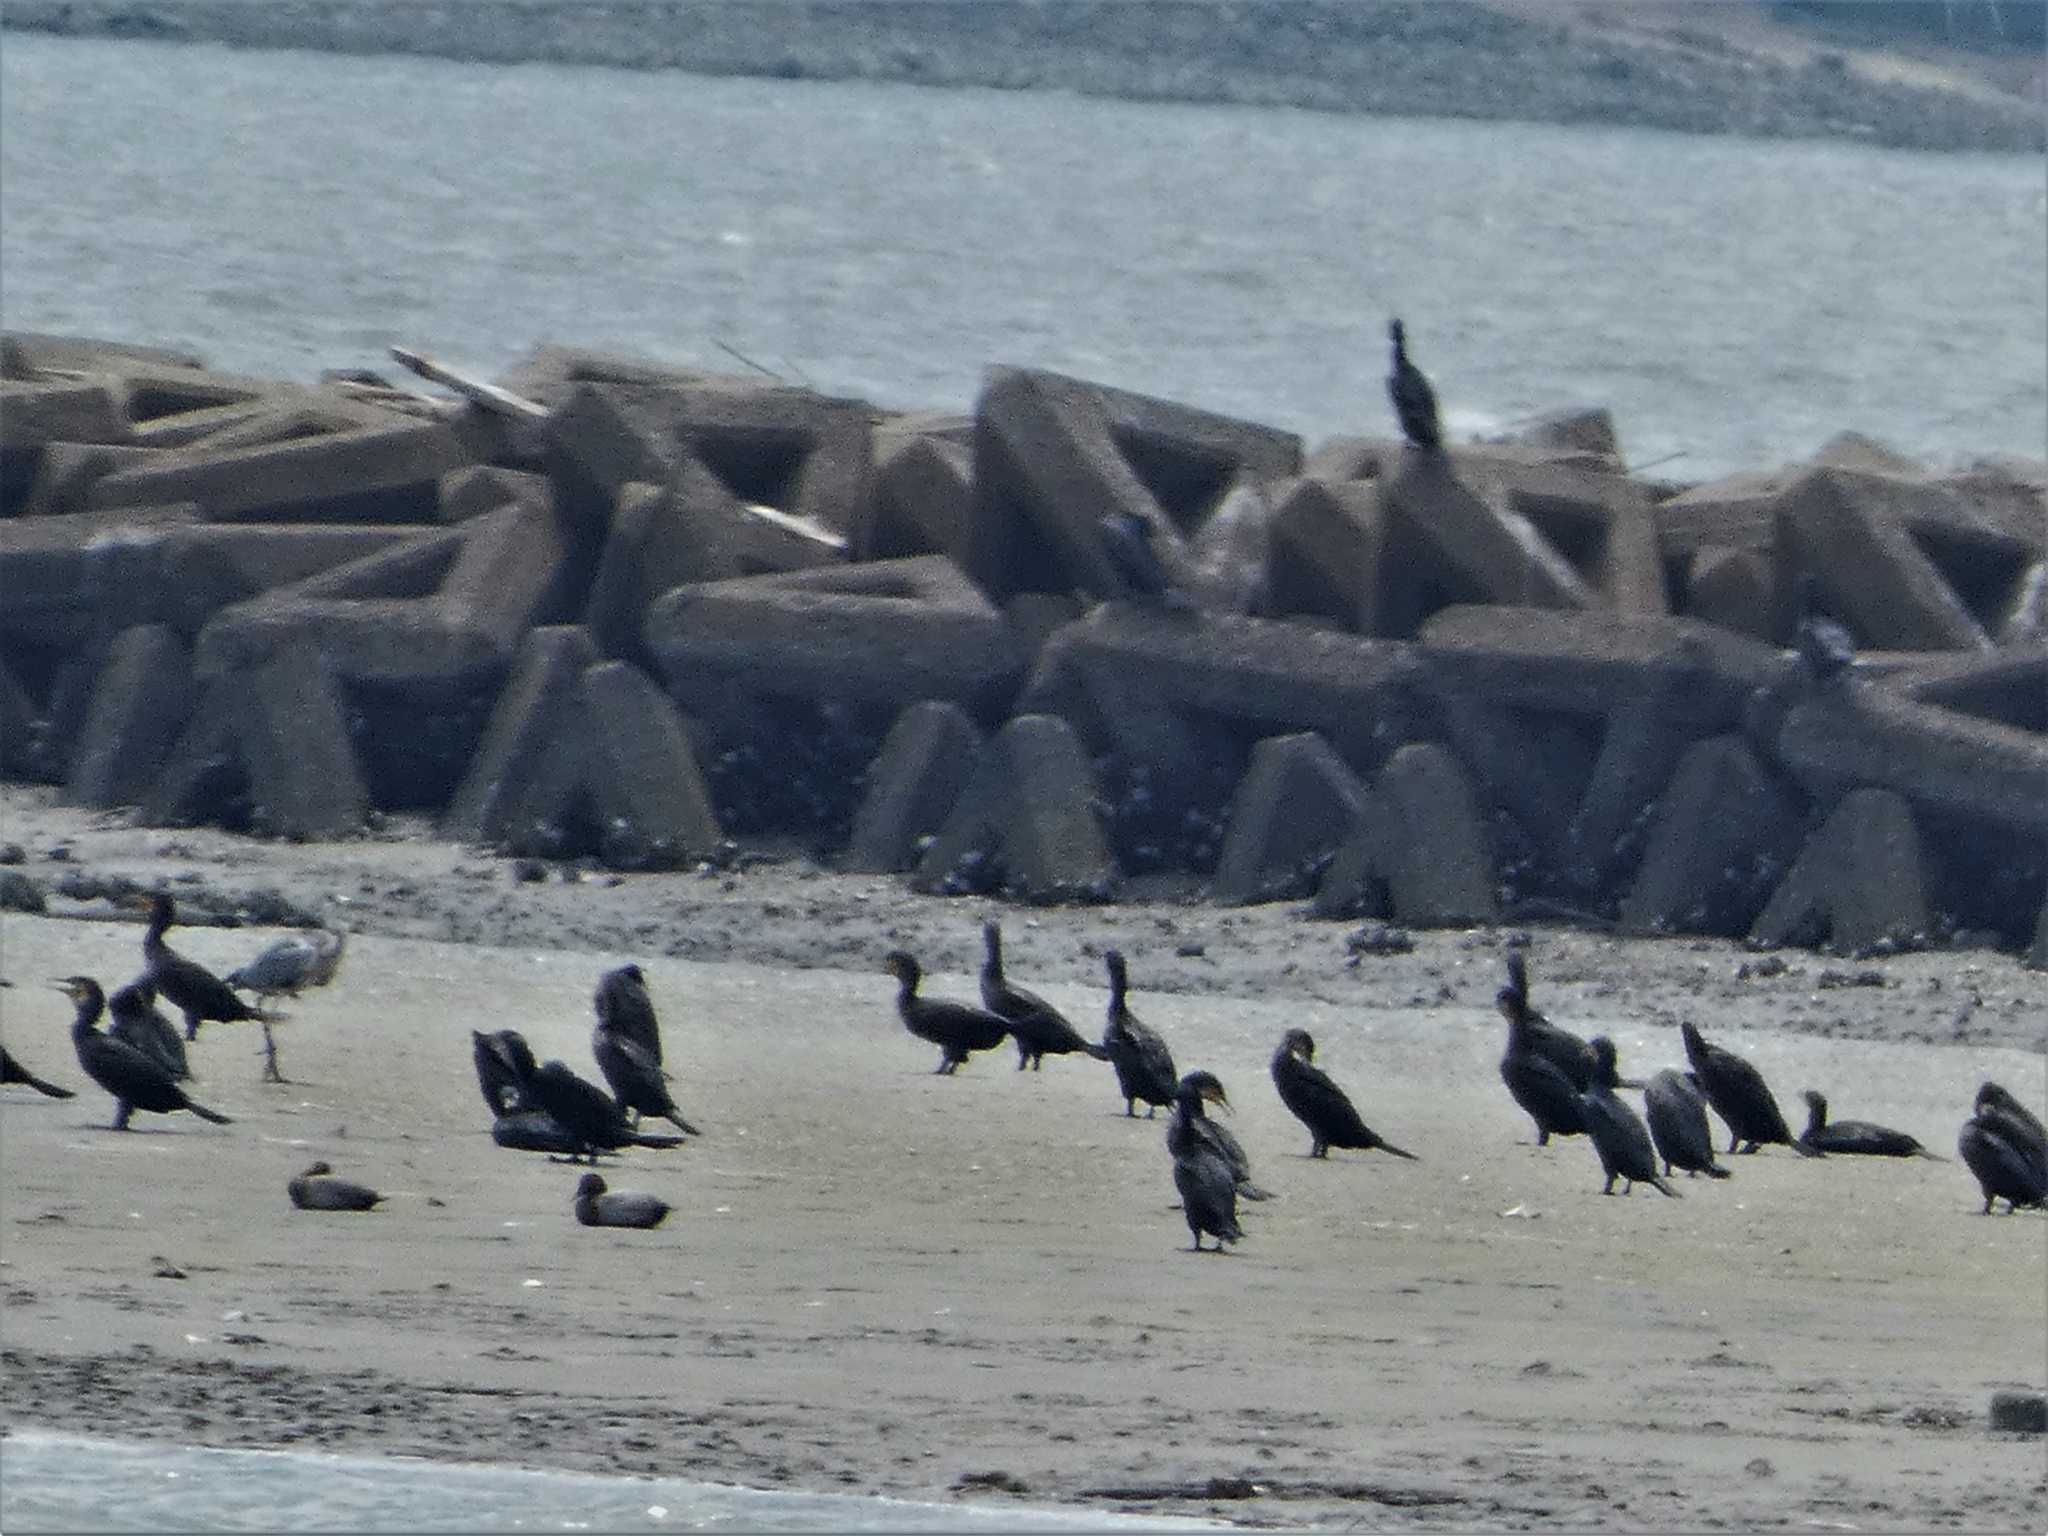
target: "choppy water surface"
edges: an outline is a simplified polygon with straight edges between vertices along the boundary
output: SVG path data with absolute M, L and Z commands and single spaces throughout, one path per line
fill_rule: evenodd
M 10 1533 L 112 1531 L 315 1531 L 654 1531 L 703 1530 L 802 1532 L 921 1531 L 968 1532 L 1213 1529 L 1208 1522 L 1153 1519 L 1031 1505 L 935 1503 L 841 1495 L 774 1492 L 682 1481 L 583 1475 L 391 1458 L 183 1447 L 17 1429 L 0 1440 L 0 1526 Z
M 307 379 L 324 367 L 387 366 L 382 349 L 399 342 L 490 372 L 544 340 L 623 350 L 697 366 L 737 369 L 721 342 L 793 378 L 889 406 L 967 408 L 990 362 L 1042 365 L 1323 436 L 1391 428 L 1382 388 L 1386 315 L 1403 313 L 1456 429 L 1495 426 L 1559 404 L 1611 404 L 1635 463 L 1684 452 L 1665 472 L 1694 477 L 1802 456 L 1845 427 L 1943 461 L 1994 451 L 2042 454 L 2048 433 L 2048 183 L 2039 157 L 1921 155 L 1842 145 L 1706 139 L 1640 131 L 1340 117 L 1285 110 L 1137 104 L 1059 96 L 280 53 L 7 35 L 0 43 L 0 312 L 6 326 L 188 345 L 222 368 Z

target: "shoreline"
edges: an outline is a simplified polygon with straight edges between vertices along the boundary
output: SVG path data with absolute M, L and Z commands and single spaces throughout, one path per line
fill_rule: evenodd
M 540 62 L 792 80 L 846 80 L 1075 93 L 1144 101 L 1295 107 L 1327 112 L 1633 127 L 1765 138 L 1834 139 L 1932 151 L 2040 153 L 2048 144 L 2039 102 L 1984 83 L 1992 64 L 1951 51 L 1941 66 L 1899 46 L 1844 43 L 1747 18 L 1627 15 L 1624 25 L 1583 6 L 1547 13 L 1524 5 L 1125 6 L 1093 0 L 1032 7 L 947 0 L 942 3 L 842 5 L 740 0 L 680 7 L 649 0 L 306 0 L 253 7 L 239 0 L 13 0 L 0 28 L 52 35 L 437 58 L 482 63 Z
M 125 826 L 8 793 L 0 805 L 27 869 L 107 881 L 144 870 L 201 910 L 253 887 L 357 925 L 334 986 L 303 995 L 277 1033 L 288 1087 L 262 1086 L 253 1034 L 209 1024 L 194 1049 L 199 1095 L 234 1125 L 149 1116 L 133 1135 L 104 1132 L 109 1100 L 76 1071 L 51 975 L 130 975 L 140 932 L 104 908 L 0 916 L 7 1046 L 79 1098 L 5 1093 L 0 1418 L 157 1440 L 475 1459 L 481 1446 L 537 1468 L 697 1477 L 757 1488 L 1039 1502 L 1260 1524 L 1681 1529 L 1851 1518 L 1869 1526 L 2037 1529 L 2048 1509 L 2037 1442 L 1987 1431 L 1986 1403 L 2048 1348 L 2037 1292 L 2048 1227 L 2037 1212 L 1985 1217 L 1951 1142 L 1977 1081 L 1994 1076 L 2035 1102 L 2048 1088 L 2038 1028 L 2048 979 L 1984 954 L 1902 955 L 1870 964 L 1887 985 L 1822 985 L 1812 970 L 1738 981 L 1730 947 L 1535 931 L 1533 986 L 1553 1019 L 1616 1037 L 1631 1075 L 1675 1061 L 1679 1010 L 1758 1063 L 1785 1100 L 1810 1083 L 1830 1090 L 1837 1112 L 1910 1128 L 1948 1161 L 1738 1156 L 1733 1180 L 1608 1200 L 1583 1142 L 1537 1149 L 1495 1074 L 1503 929 L 1423 935 L 1415 953 L 1343 963 L 1345 925 L 1156 904 L 1021 912 L 976 898 L 911 900 L 787 868 L 536 886 L 485 855 L 397 841 L 291 845 Z M 971 996 L 977 920 L 1001 913 L 1011 971 L 1093 1034 L 1103 1009 L 1102 946 L 1131 955 L 1138 1013 L 1166 1034 L 1182 1067 L 1218 1071 L 1269 1202 L 1241 1208 L 1247 1238 L 1228 1256 L 1190 1254 L 1156 1120 L 1126 1118 L 1104 1066 L 1066 1057 L 1024 1074 L 999 1050 L 944 1078 L 895 1019 L 879 952 L 903 943 L 927 958 L 936 995 Z M 630 957 L 648 971 L 682 1108 L 706 1135 L 683 1151 L 629 1153 L 606 1176 L 676 1205 L 654 1233 L 581 1230 L 567 1211 L 576 1171 L 491 1144 L 465 1031 L 510 1026 L 587 1074 L 593 978 Z M 1274 1040 L 1301 1024 L 1374 1125 L 1423 1161 L 1344 1152 L 1318 1162 L 1264 1076 Z M 315 1156 L 390 1197 L 369 1217 L 291 1211 L 282 1184 Z M 1922 1011 L 1968 984 L 2001 1038 L 1926 1044 Z M 176 927 L 173 945 L 218 970 L 248 957 L 275 928 Z M 441 922 L 424 888 L 499 930 L 462 941 L 389 929 Z M 1841 1017 L 1843 1034 L 1784 1029 L 1799 1002 Z M 665 953 L 669 921 L 693 928 L 702 960 Z M 585 896 L 624 903 L 603 920 L 559 905 Z M 1251 1497 L 1207 1497 L 1211 1477 L 1250 1483 Z

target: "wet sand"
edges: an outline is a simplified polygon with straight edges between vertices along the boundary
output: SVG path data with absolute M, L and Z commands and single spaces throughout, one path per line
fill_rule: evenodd
M 579 884 L 518 884 L 502 859 L 407 839 L 296 847 L 130 828 L 5 790 L 5 829 L 40 882 L 68 873 L 169 880 L 189 897 L 267 886 L 356 927 L 336 985 L 297 1002 L 278 1034 L 289 1086 L 264 1086 L 251 1027 L 206 1025 L 193 1093 L 237 1123 L 145 1116 L 129 1136 L 103 1130 L 112 1104 L 77 1071 L 54 975 L 132 976 L 141 930 L 89 899 L 0 918 L 7 1045 L 78 1099 L 0 1092 L 0 1404 L 9 1422 L 220 1445 L 291 1445 L 920 1497 L 1002 1495 L 1286 1525 L 2040 1529 L 2048 1515 L 2041 1443 L 1987 1429 L 1994 1389 L 2044 1386 L 2048 1218 L 1984 1216 L 1953 1137 L 1983 1077 L 2041 1101 L 2044 979 L 1983 951 L 1850 963 L 1788 953 L 1786 974 L 1742 978 L 1737 947 L 1532 933 L 1538 999 L 1560 1023 L 1615 1035 L 1631 1075 L 1678 1063 L 1677 1016 L 1753 1056 L 1791 1111 L 1803 1086 L 1827 1089 L 1836 1112 L 1907 1128 L 1949 1162 L 1733 1157 L 1733 1179 L 1603 1199 L 1595 1156 L 1581 1139 L 1540 1150 L 1497 1079 L 1500 931 L 1419 936 L 1414 954 L 1346 961 L 1346 925 L 1167 904 L 1004 916 L 1013 976 L 1099 1028 L 1101 947 L 1130 954 L 1139 1014 L 1165 1032 L 1182 1066 L 1217 1071 L 1270 1202 L 1243 1207 L 1246 1240 L 1228 1256 L 1190 1254 L 1156 1120 L 1126 1119 L 1106 1065 L 1061 1057 L 1020 1075 L 1007 1048 L 935 1078 L 935 1051 L 902 1031 L 878 954 L 899 942 L 925 954 L 936 993 L 967 996 L 984 902 L 910 900 L 892 884 L 781 867 Z M 632 958 L 648 971 L 683 1111 L 708 1134 L 682 1151 L 632 1151 L 606 1175 L 676 1206 L 654 1233 L 582 1230 L 568 1211 L 574 1169 L 494 1147 L 469 1062 L 469 1029 L 513 1027 L 589 1076 L 590 990 L 600 970 Z M 1300 1022 L 1373 1125 L 1423 1161 L 1341 1152 L 1317 1163 L 1265 1076 L 1273 1043 Z M 369 1216 L 292 1211 L 284 1181 L 317 1156 L 392 1197 Z M 246 959 L 273 931 L 190 927 L 172 943 L 220 970 Z M 1965 988 L 1983 1003 L 1952 1024 Z

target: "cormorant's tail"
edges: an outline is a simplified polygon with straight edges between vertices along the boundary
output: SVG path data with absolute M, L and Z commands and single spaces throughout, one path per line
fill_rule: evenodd
M 24 1071 L 21 1075 L 20 1080 L 44 1096 L 62 1099 L 68 1099 L 75 1096 L 74 1091 L 46 1081 Z
M 663 1116 L 687 1135 L 694 1136 L 702 1134 L 698 1129 L 686 1121 L 678 1113 L 670 1112 Z
M 1951 1161 L 1947 1157 L 1929 1150 L 1923 1147 L 1918 1150 L 1916 1155 L 1924 1159 L 1942 1162 Z
M 1732 1177 L 1732 1171 L 1717 1164 L 1712 1164 L 1702 1170 L 1708 1177 L 1716 1179 L 1726 1179 Z
M 1095 1043 L 1084 1043 L 1084 1049 L 1089 1056 L 1094 1059 L 1104 1061 L 1110 1060 L 1110 1052 L 1105 1046 Z
M 630 1144 L 646 1148 L 664 1149 L 685 1145 L 685 1137 L 644 1133 L 638 1133 L 632 1136 Z
M 1810 1158 L 1821 1158 L 1826 1155 L 1823 1151 L 1809 1144 L 1802 1138 L 1795 1138 L 1788 1143 L 1793 1150 L 1803 1156 Z
M 233 1123 L 231 1117 L 212 1110 L 188 1098 L 185 1103 L 184 1107 L 202 1119 L 214 1124 L 225 1125 Z
M 1654 1176 L 1647 1181 L 1665 1195 L 1671 1198 L 1682 1198 L 1681 1192 L 1660 1176 Z M 1727 1176 L 1724 1170 L 1722 1177 Z
M 1236 1185 L 1236 1192 L 1239 1197 L 1252 1201 L 1265 1201 L 1273 1198 L 1272 1193 L 1246 1180 Z
M 1401 1148 L 1389 1142 L 1383 1140 L 1378 1143 L 1379 1149 L 1402 1159 L 1414 1161 L 1421 1161 L 1416 1155 Z

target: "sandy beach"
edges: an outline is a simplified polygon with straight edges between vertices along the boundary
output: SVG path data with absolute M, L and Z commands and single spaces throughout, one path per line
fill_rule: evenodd
M 2048 1523 L 2042 1443 L 1987 1428 L 1992 1391 L 2044 1386 L 2048 1219 L 1986 1216 L 1953 1142 L 1976 1085 L 1988 1076 L 2041 1103 L 2046 978 L 1981 949 L 1862 961 L 1540 929 L 1417 934 L 1411 954 L 1351 956 L 1348 924 L 1176 903 L 1032 911 L 909 896 L 895 883 L 787 861 L 727 872 L 520 881 L 511 862 L 392 827 L 360 843 L 291 845 L 130 826 L 16 786 L 0 790 L 0 826 L 50 910 L 0 915 L 6 1045 L 77 1099 L 0 1091 L 0 1404 L 7 1422 L 212 1445 L 313 1447 L 919 1497 L 1002 1496 L 1286 1526 L 2025 1530 Z M 1752 1056 L 1793 1114 L 1802 1087 L 1826 1089 L 1836 1112 L 1909 1129 L 1948 1161 L 1733 1157 L 1734 1178 L 1602 1199 L 1596 1157 L 1581 1139 L 1539 1150 L 1495 1073 L 1503 1030 L 1490 1005 L 1508 933 L 1527 931 L 1539 1001 L 1559 1023 L 1615 1037 L 1632 1076 L 1680 1063 L 1679 1018 Z M 352 931 L 336 984 L 301 998 L 278 1033 L 287 1086 L 264 1086 L 253 1028 L 208 1024 L 196 1048 L 194 1095 L 236 1123 L 141 1115 L 132 1135 L 105 1131 L 112 1102 L 77 1070 L 54 977 L 135 975 L 141 928 L 94 890 L 163 883 L 198 912 L 270 891 Z M 1126 1119 L 1106 1065 L 1064 1057 L 1021 1075 L 1007 1047 L 946 1078 L 896 1020 L 884 949 L 919 952 L 938 995 L 970 996 L 982 917 L 1004 920 L 1012 975 L 1100 1030 L 1103 948 L 1130 956 L 1138 1013 L 1225 1084 L 1268 1202 L 1242 1208 L 1246 1239 L 1228 1256 L 1190 1254 L 1157 1119 Z M 629 1152 L 606 1176 L 676 1207 L 654 1233 L 585 1230 L 569 1214 L 575 1169 L 494 1147 L 469 1060 L 469 1030 L 512 1027 L 588 1076 L 592 984 L 627 959 L 646 969 L 682 1108 L 707 1134 L 684 1150 Z M 1374 1126 L 1421 1161 L 1343 1151 L 1319 1163 L 1266 1077 L 1273 1045 L 1300 1024 Z M 284 1182 L 316 1156 L 391 1197 L 369 1216 L 294 1212 Z M 185 926 L 170 935 L 180 951 L 225 972 L 278 930 Z

